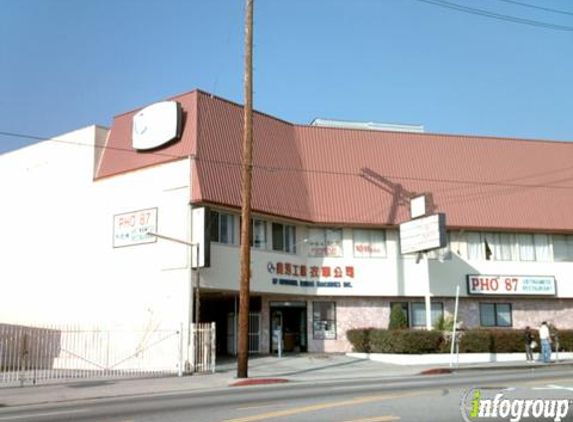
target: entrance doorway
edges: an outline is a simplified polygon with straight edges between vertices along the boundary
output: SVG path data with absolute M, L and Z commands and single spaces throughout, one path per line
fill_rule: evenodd
M 216 322 L 216 338 L 217 356 L 229 355 L 233 356 L 236 355 L 237 347 L 236 334 L 238 323 L 238 314 L 239 298 L 236 296 L 218 293 L 204 293 L 201 298 L 201 322 Z M 260 297 L 255 296 L 251 296 L 249 305 L 250 309 L 249 320 L 249 353 L 260 353 L 260 333 L 261 329 L 260 318 L 262 302 Z
M 271 333 L 270 338 L 271 346 L 270 344 L 271 353 L 278 353 L 278 343 L 280 338 L 282 342 L 282 351 L 286 353 L 293 353 L 306 352 L 308 348 L 307 335 L 307 313 L 306 302 L 270 302 L 270 320 Z

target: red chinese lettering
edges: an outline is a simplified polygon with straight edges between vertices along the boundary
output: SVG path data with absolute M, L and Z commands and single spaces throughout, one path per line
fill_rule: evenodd
M 322 276 L 325 277 L 330 277 L 331 275 L 331 268 L 327 266 L 321 268 L 322 272 Z
M 285 274 L 287 275 L 291 275 L 292 271 L 292 264 L 290 263 L 285 263 L 284 267 L 285 269 Z
M 300 268 L 300 276 L 302 277 L 306 277 L 307 275 L 307 269 L 306 265 L 301 265 Z
M 276 266 L 276 273 L 281 275 L 284 274 L 284 264 L 280 262 L 278 262 Z
M 310 277 L 317 278 L 320 276 L 320 268 L 316 266 L 311 266 L 310 269 Z
M 345 270 L 346 272 L 346 276 L 352 278 L 354 278 L 355 274 L 354 271 L 354 267 L 352 266 L 346 266 Z
M 334 277 L 337 278 L 342 278 L 343 276 L 343 272 L 341 267 L 335 267 L 334 272 Z

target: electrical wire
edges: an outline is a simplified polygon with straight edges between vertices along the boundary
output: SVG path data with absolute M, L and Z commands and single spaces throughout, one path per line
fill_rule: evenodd
M 413 0 L 432 5 L 459 11 L 462 12 L 481 16 L 503 21 L 526 25 L 548 29 L 563 31 L 573 32 L 573 27 L 569 26 L 559 25 L 540 21 L 521 18 L 510 15 L 502 14 L 476 8 L 465 6 L 447 1 L 443 0 Z
M 573 12 L 565 11 L 557 9 L 549 8 L 530 4 L 517 1 L 513 0 L 495 0 L 497 1 L 518 5 L 524 7 L 536 9 L 545 11 L 558 14 L 561 14 L 573 16 Z
M 13 132 L 0 131 L 0 136 L 19 138 L 41 141 L 47 141 L 57 143 L 74 145 L 105 150 L 111 150 L 135 154 L 140 154 L 142 153 L 130 148 L 112 147 L 104 145 L 86 144 L 85 143 L 55 138 L 42 137 L 34 135 L 25 134 Z M 186 158 L 188 155 L 177 155 L 165 153 L 163 152 L 153 151 L 145 154 L 173 158 Z

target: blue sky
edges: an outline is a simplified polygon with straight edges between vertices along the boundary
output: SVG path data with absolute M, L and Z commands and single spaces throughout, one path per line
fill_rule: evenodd
M 416 0 L 255 0 L 254 102 L 256 109 L 294 123 L 306 124 L 318 117 L 351 120 L 424 125 L 427 132 L 573 141 L 573 3 L 567 0 L 522 0 L 522 3 L 566 11 L 572 14 L 555 13 L 499 0 L 451 0 L 447 1 L 506 15 L 568 27 L 568 32 L 518 24 L 452 10 Z M 12 132 L 49 138 L 90 124 L 111 125 L 113 116 L 195 88 L 199 88 L 235 102 L 243 103 L 244 31 L 244 0 L 0 0 L 2 15 L 0 37 L 0 132 Z M 37 141 L 29 139 L 0 135 L 0 154 Z

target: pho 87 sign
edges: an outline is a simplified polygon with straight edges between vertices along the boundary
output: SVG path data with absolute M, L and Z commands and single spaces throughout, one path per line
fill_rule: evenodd
M 545 296 L 547 295 L 552 296 L 556 295 L 556 285 L 554 276 L 524 276 L 502 275 L 470 275 L 467 275 L 467 282 L 468 294 L 473 295 L 533 295 L 537 296 L 541 295 Z
M 153 208 L 114 215 L 113 247 L 122 247 L 156 242 L 156 238 L 147 234 L 149 232 L 156 232 L 157 226 L 157 208 Z

